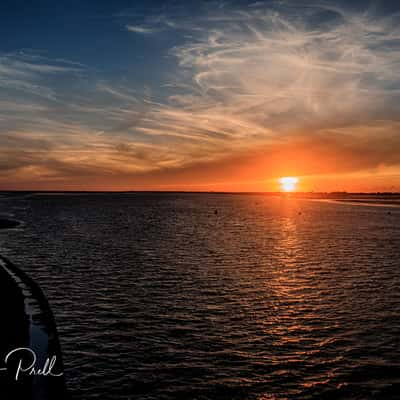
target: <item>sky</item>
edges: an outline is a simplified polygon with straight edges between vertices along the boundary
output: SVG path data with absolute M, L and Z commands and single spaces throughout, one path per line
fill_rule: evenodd
M 142 1 L 4 1 L 0 2 L 0 97 L 0 190 L 173 190 L 196 191 L 279 191 L 279 177 L 299 176 L 298 191 L 400 191 L 400 4 L 395 1 Z

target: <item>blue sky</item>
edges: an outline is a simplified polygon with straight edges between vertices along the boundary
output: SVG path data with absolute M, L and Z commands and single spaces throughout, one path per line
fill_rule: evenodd
M 355 186 L 364 190 L 400 190 L 399 123 L 400 6 L 394 1 L 355 2 L 309 1 L 226 1 L 192 2 L 84 1 L 52 2 L 2 1 L 0 7 L 0 96 L 0 188 L 55 189 L 222 189 L 273 189 L 270 183 L 283 174 L 296 174 L 309 181 L 308 189 L 351 189 Z M 342 176 L 340 185 L 336 184 L 338 173 Z

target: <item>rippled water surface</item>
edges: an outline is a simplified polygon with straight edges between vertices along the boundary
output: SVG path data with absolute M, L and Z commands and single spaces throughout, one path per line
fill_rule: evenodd
M 32 276 L 46 293 L 56 318 L 64 355 L 68 386 L 74 399 L 303 399 L 399 399 L 400 389 L 400 209 L 322 202 L 256 195 L 136 194 L 102 195 L 38 195 L 0 202 L 0 212 L 8 212 L 24 223 L 18 229 L 0 232 L 0 251 Z

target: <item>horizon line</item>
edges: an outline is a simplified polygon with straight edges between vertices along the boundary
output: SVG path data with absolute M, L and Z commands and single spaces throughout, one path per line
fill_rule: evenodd
M 42 190 L 10 189 L 12 190 L 4 189 L 0 189 L 0 194 L 13 193 L 83 193 L 87 194 L 94 193 L 92 194 L 105 193 L 148 193 L 176 193 L 199 194 L 253 194 L 276 195 L 283 195 L 287 196 L 300 195 L 400 195 L 400 192 L 382 191 L 360 192 L 338 191 L 295 191 L 291 192 L 277 191 L 201 191 L 179 190 Z

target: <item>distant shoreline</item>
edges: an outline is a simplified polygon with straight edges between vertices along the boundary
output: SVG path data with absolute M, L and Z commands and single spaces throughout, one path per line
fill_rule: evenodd
M 289 193 L 283 192 L 207 192 L 185 191 L 0 191 L 0 199 L 6 200 L 15 197 L 19 198 L 23 197 L 40 196 L 117 196 L 125 195 L 140 196 L 152 195 L 156 196 L 191 195 L 205 196 L 213 195 L 217 196 L 221 195 L 242 196 L 256 196 L 277 197 L 285 199 L 290 199 L 324 201 L 332 203 L 339 203 L 351 205 L 370 206 L 375 206 L 400 207 L 400 193 L 394 192 L 370 192 L 366 193 L 338 192 L 293 192 Z M 0 229 L 8 229 L 17 227 L 20 223 L 7 218 L 0 217 Z

